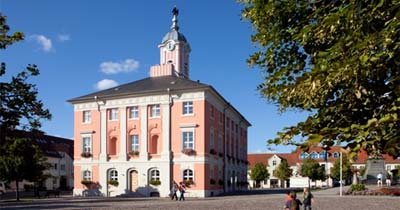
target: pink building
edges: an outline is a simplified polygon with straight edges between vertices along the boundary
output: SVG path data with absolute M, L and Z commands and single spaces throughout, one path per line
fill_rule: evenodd
M 185 37 L 179 31 L 177 20 L 178 11 L 174 9 L 171 29 L 164 37 L 160 45 L 160 64 L 150 68 L 150 77 L 69 100 L 74 106 L 74 195 L 88 195 L 115 196 L 119 195 L 168 196 L 173 182 L 185 181 L 189 185 L 187 197 L 205 197 L 247 188 L 247 129 L 251 124 L 211 86 L 189 79 L 189 56 L 191 49 Z

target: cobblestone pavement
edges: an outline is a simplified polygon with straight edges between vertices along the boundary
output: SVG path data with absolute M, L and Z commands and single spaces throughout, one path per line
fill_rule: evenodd
M 0 202 L 0 209 L 121 209 L 125 210 L 134 209 L 144 210 L 148 209 L 157 210 L 168 210 L 172 209 L 183 210 L 211 210 L 215 209 L 228 210 L 282 210 L 284 197 L 284 194 L 272 194 L 268 195 L 255 195 L 233 196 L 217 197 L 201 199 L 189 198 L 185 201 L 172 201 L 166 198 L 97 198 L 97 199 L 64 197 L 60 198 L 40 199 L 22 202 Z M 354 209 L 373 210 L 399 210 L 400 204 L 400 197 L 382 196 L 346 196 L 315 194 L 316 202 L 313 206 L 313 210 L 350 210 Z

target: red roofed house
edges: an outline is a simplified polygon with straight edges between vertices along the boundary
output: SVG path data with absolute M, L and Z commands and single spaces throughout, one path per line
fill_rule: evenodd
M 256 163 L 262 163 L 266 165 L 270 175 L 269 179 L 261 183 L 262 188 L 290 187 L 290 182 L 281 183 L 279 179 L 273 176 L 273 172 L 278 166 L 282 160 L 286 160 L 288 164 L 293 171 L 292 178 L 301 177 L 299 173 L 302 162 L 303 159 L 310 157 L 318 162 L 322 166 L 326 169 L 326 173 L 330 175 L 330 169 L 333 165 L 336 159 L 340 157 L 340 153 L 341 147 L 337 146 L 334 146 L 329 149 L 325 151 L 323 147 L 314 147 L 310 148 L 309 152 L 304 152 L 300 149 L 298 149 L 292 153 L 249 154 L 248 153 L 249 168 L 248 173 L 249 174 Z M 368 158 L 366 151 L 362 150 L 354 159 L 352 164 L 354 168 L 361 169 L 365 167 L 365 163 Z M 385 168 L 389 174 L 396 166 L 400 165 L 400 159 L 394 159 L 387 155 L 383 155 L 385 162 Z M 325 181 L 317 181 L 316 184 L 318 186 L 332 186 L 332 179 L 329 179 Z M 255 185 L 254 181 L 250 179 L 250 176 L 248 175 L 248 180 L 249 184 L 254 187 Z M 328 154 L 325 160 L 326 155 L 326 151 Z

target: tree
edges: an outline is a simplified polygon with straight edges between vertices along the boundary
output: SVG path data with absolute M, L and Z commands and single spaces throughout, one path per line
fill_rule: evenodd
M 4 153 L 0 157 L 0 167 L 1 179 L 8 181 L 15 181 L 17 190 L 16 195 L 17 200 L 19 200 L 19 182 L 24 180 L 33 181 L 38 181 L 44 174 L 42 172 L 50 167 L 49 163 L 46 163 L 47 159 L 42 153 L 37 145 L 31 143 L 29 139 L 23 138 L 12 138 L 6 137 L 5 144 L 1 145 L 1 149 Z
M 323 167 L 319 165 L 319 163 L 313 159 L 309 158 L 305 158 L 307 159 L 304 159 L 302 164 L 301 165 L 300 175 L 306 177 L 310 178 L 313 181 L 321 180 L 324 181 L 326 180 L 326 176 L 325 171 Z
M 250 66 L 259 67 L 263 74 L 264 82 L 258 86 L 259 92 L 269 101 L 277 103 L 280 111 L 294 109 L 310 111 L 307 119 L 278 133 L 277 138 L 268 140 L 269 144 L 287 144 L 300 145 L 305 151 L 312 145 L 324 144 L 331 146 L 336 144 L 343 145 L 349 149 L 350 159 L 364 147 L 370 155 L 376 155 L 382 152 L 398 158 L 400 151 L 400 145 L 398 141 L 400 122 L 399 116 L 400 104 L 400 47 L 400 22 L 399 18 L 400 0 L 362 1 L 320 1 L 298 0 L 278 1 L 256 0 L 240 0 L 244 6 L 242 12 L 243 18 L 249 21 L 255 31 L 250 40 L 260 48 L 247 60 Z M 302 136 L 301 142 L 296 140 L 295 136 Z
M 52 119 L 49 110 L 45 109 L 42 101 L 37 99 L 38 90 L 35 85 L 26 81 L 31 77 L 39 75 L 39 71 L 36 65 L 29 65 L 23 70 L 15 76 L 12 76 L 10 82 L 3 82 L 6 80 L 1 78 L 6 74 L 6 64 L 1 61 L 0 72 L 0 150 L 0 179 L 5 179 L 9 181 L 16 181 L 16 184 L 23 179 L 32 180 L 39 177 L 46 167 L 45 160 L 38 148 L 26 139 L 22 139 L 17 136 L 18 130 L 30 130 L 36 133 L 41 126 L 41 119 Z M 24 36 L 22 32 L 16 32 L 8 36 L 9 27 L 6 23 L 6 17 L 0 13 L 0 49 L 6 49 L 6 47 L 16 42 L 23 40 Z M 16 196 L 19 201 L 19 194 L 17 188 Z
M 283 181 L 287 180 L 291 177 L 292 173 L 292 169 L 289 166 L 286 160 L 283 159 L 276 169 L 274 170 L 273 175 L 279 179 L 283 184 Z
M 259 182 L 269 178 L 269 174 L 267 169 L 265 165 L 262 163 L 256 163 L 254 167 L 251 170 L 250 174 L 250 178 L 255 181 L 256 181 L 257 185 L 258 185 Z
M 349 160 L 346 154 L 342 154 L 342 179 L 345 180 L 346 180 L 352 177 L 353 173 L 352 172 L 352 165 Z M 340 180 L 340 158 L 336 159 L 332 168 L 331 169 L 331 177 L 337 180 Z

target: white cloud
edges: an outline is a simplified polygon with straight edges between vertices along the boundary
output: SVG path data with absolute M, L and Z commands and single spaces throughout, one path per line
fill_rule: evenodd
M 139 68 L 139 61 L 137 61 L 133 59 L 126 59 L 125 61 L 119 62 L 114 62 L 110 61 L 101 63 L 100 66 L 100 71 L 106 74 L 110 74 L 125 73 L 135 71 Z
M 95 88 L 99 90 L 102 90 L 114 87 L 119 85 L 116 81 L 108 79 L 104 79 L 100 81 L 95 84 Z
M 43 50 L 45 52 L 49 52 L 53 49 L 52 47 L 52 43 L 51 39 L 48 38 L 43 35 L 33 35 L 29 37 L 34 40 L 40 45 L 42 51 Z
M 63 42 L 71 40 L 70 35 L 68 34 L 60 34 L 57 36 L 58 40 L 58 41 Z

